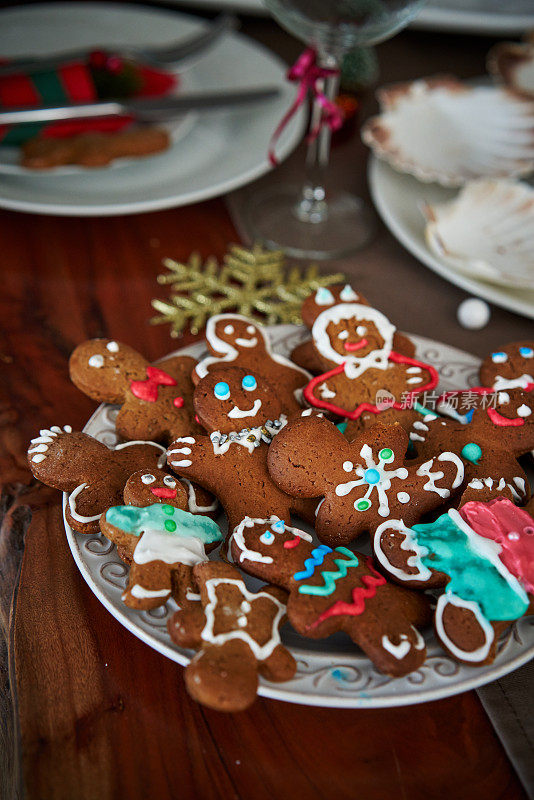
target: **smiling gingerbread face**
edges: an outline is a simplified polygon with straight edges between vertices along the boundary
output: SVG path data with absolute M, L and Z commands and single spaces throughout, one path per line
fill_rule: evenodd
M 532 391 L 524 391 L 520 389 L 504 389 L 496 391 L 492 402 L 487 404 L 487 414 L 492 424 L 503 427 L 522 427 L 526 424 L 532 424 L 534 421 L 533 413 L 534 407 L 534 386 Z
M 249 350 L 253 349 L 259 345 L 260 341 L 263 341 L 256 326 L 249 320 L 242 316 L 229 314 L 227 315 L 221 315 L 216 319 L 210 341 L 212 341 L 212 348 L 219 356 L 225 353 L 217 351 L 219 346 L 221 351 L 231 348 L 238 350 L 244 349 Z M 226 348 L 222 347 L 226 344 Z
M 526 384 L 534 381 L 534 341 L 523 341 L 510 344 L 490 354 L 483 362 L 480 369 L 481 383 L 485 386 L 501 389 L 511 388 L 522 385 L 524 389 Z
M 156 503 L 164 503 L 183 510 L 188 510 L 188 497 L 186 489 L 177 478 L 163 470 L 139 470 L 130 476 L 125 486 L 124 493 L 124 503 L 138 507 L 147 507 Z
M 275 389 L 262 378 L 239 368 L 224 368 L 210 373 L 200 381 L 196 388 L 194 396 L 194 407 L 200 423 L 209 431 L 218 431 L 225 433 L 261 426 L 268 420 L 276 420 L 282 412 L 282 406 L 276 395 Z
M 385 342 L 375 323 L 371 321 L 352 318 L 348 320 L 341 320 L 337 323 L 331 322 L 326 329 L 333 349 L 344 358 L 353 355 L 362 358 L 375 351 L 383 349 Z

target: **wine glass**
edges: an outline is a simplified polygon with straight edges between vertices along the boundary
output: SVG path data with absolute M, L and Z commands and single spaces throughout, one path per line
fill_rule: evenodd
M 306 174 L 303 186 L 277 185 L 257 194 L 249 206 L 247 215 L 248 227 L 254 238 L 295 257 L 336 258 L 350 254 L 365 245 L 373 235 L 375 225 L 372 212 L 360 198 L 344 191 L 329 191 L 326 182 L 330 151 L 331 129 L 326 125 L 320 125 L 324 110 L 319 98 L 315 97 L 311 114 L 309 142 L 306 159 Z M 426 0 L 264 0 L 265 4 L 278 23 L 317 51 L 317 65 L 331 74 L 320 80 L 320 89 L 329 101 L 334 101 L 338 91 L 340 67 L 343 56 L 351 49 L 363 45 L 373 45 L 394 35 L 414 18 Z M 320 126 L 318 137 L 311 135 Z

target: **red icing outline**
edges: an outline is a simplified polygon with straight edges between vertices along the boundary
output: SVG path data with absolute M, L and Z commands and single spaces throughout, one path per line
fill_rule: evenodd
M 169 386 L 174 386 L 178 384 L 175 379 L 167 373 L 162 370 L 151 366 L 146 367 L 147 378 L 143 381 L 139 380 L 132 380 L 130 383 L 130 389 L 133 395 L 139 399 L 148 402 L 156 402 L 158 398 L 158 386 L 162 385 Z
M 317 385 L 326 381 L 333 376 L 343 372 L 345 362 L 335 368 L 312 379 L 304 389 L 304 396 L 311 405 L 318 408 L 323 408 L 339 416 L 346 417 L 353 420 L 358 419 L 365 410 L 375 414 L 380 414 L 384 409 L 379 409 L 376 405 L 365 402 L 360 404 L 352 411 L 348 411 L 327 401 L 319 399 L 312 393 Z M 387 360 L 397 363 L 420 367 L 430 373 L 431 379 L 428 383 L 409 393 L 407 399 L 402 403 L 396 401 L 392 404 L 388 404 L 387 408 L 394 408 L 400 410 L 412 407 L 410 402 L 423 392 L 431 390 L 437 386 L 439 379 L 437 371 L 430 365 L 402 355 L 392 350 L 389 355 Z
M 297 546 L 300 542 L 301 540 L 299 536 L 294 537 L 296 538 L 290 540 L 286 540 L 283 545 L 285 549 L 292 549 Z
M 348 603 L 343 601 L 338 601 L 324 611 L 309 627 L 314 628 L 330 617 L 340 615 L 358 616 L 364 612 L 365 608 L 365 600 L 375 596 L 378 587 L 387 583 L 386 579 L 375 570 L 369 559 L 365 559 L 366 565 L 373 574 L 369 575 L 364 575 L 361 579 L 363 586 L 354 587 L 352 591 L 352 603 Z

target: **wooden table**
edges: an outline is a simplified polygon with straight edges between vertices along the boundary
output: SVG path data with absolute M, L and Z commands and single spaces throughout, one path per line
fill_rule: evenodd
M 2 279 L 0 286 L 0 467 L 2 494 L 0 540 L 0 616 L 7 642 L 0 637 L 0 664 L 7 652 L 10 670 L 0 672 L 0 798 L 15 797 L 20 775 L 30 800 L 81 800 L 113 798 L 241 798 L 248 800 L 345 798 L 426 800 L 430 798 L 523 798 L 524 792 L 474 692 L 409 708 L 355 711 L 314 708 L 261 699 L 248 711 L 232 716 L 209 711 L 190 701 L 183 687 L 182 669 L 133 637 L 98 602 L 78 573 L 64 537 L 59 493 L 35 485 L 27 469 L 24 450 L 39 427 L 67 423 L 80 430 L 95 406 L 68 382 L 67 359 L 75 345 L 88 337 L 109 336 L 129 343 L 154 360 L 172 348 L 166 327 L 149 327 L 150 299 L 163 291 L 155 282 L 164 255 L 185 260 L 193 249 L 220 257 L 237 235 L 221 199 L 182 209 L 110 219 L 67 219 L 0 212 Z M 420 265 L 381 227 L 373 245 L 341 266 L 366 296 L 375 301 L 402 329 L 424 334 L 482 355 L 502 342 L 526 337 L 530 322 L 494 307 L 491 328 L 468 334 L 455 323 L 455 309 L 465 294 Z M 467 77 L 481 73 L 489 40 L 407 31 L 379 48 L 383 81 L 450 70 Z M 266 20 L 247 20 L 243 31 L 270 45 L 289 61 L 297 55 L 301 46 Z M 353 163 L 351 181 L 355 189 L 365 190 L 364 150 L 355 137 L 334 151 L 334 171 Z M 11 724 L 9 677 L 18 701 Z

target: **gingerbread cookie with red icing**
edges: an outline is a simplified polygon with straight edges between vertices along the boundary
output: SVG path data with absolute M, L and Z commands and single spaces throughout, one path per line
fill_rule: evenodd
M 309 382 L 311 375 L 288 359 L 273 352 L 266 332 L 253 321 L 243 316 L 232 314 L 220 314 L 209 319 L 206 328 L 206 342 L 211 355 L 207 356 L 197 364 L 193 372 L 193 380 L 195 384 L 212 371 L 228 366 L 237 367 L 264 378 L 275 388 L 282 404 L 283 411 L 288 414 L 298 412 L 302 406 L 299 400 L 303 388 Z
M 287 422 L 277 391 L 264 379 L 242 369 L 229 367 L 211 372 L 197 384 L 194 395 L 194 408 L 200 422 L 207 431 L 207 435 L 189 435 L 174 439 L 168 450 L 168 464 L 174 472 L 199 484 L 218 497 L 226 513 L 231 531 L 248 514 L 264 516 L 274 513 L 289 523 L 291 510 L 313 521 L 315 504 L 297 497 L 291 497 L 276 486 L 269 476 L 267 468 L 267 455 L 270 443 Z
M 460 506 L 470 500 L 485 501 L 502 494 L 516 503 L 523 503 L 531 496 L 526 474 L 517 459 L 534 448 L 534 384 L 528 384 L 527 389 L 513 388 L 494 390 L 488 387 L 476 387 L 467 391 L 445 394 L 439 408 L 454 414 L 454 418 L 429 414 L 413 424 L 410 438 L 419 458 L 428 458 L 446 447 L 461 457 L 465 464 L 465 490 L 461 497 Z M 469 409 L 466 414 L 460 414 L 449 405 L 453 399 L 460 410 Z
M 401 517 L 409 525 L 439 506 L 461 487 L 464 476 L 464 466 L 459 456 L 443 448 L 424 463 L 405 462 L 409 436 L 400 425 L 385 426 L 379 423 L 349 442 L 333 423 L 326 419 L 312 414 L 309 408 L 301 417 L 292 420 L 277 436 L 269 448 L 268 467 L 272 479 L 281 490 L 294 497 L 323 499 L 318 507 L 315 528 L 321 542 L 332 547 L 348 544 L 366 531 L 373 532 L 384 519 Z
M 172 640 L 179 646 L 199 650 L 185 670 L 186 688 L 193 699 L 211 708 L 221 711 L 239 711 L 248 708 L 256 698 L 259 674 L 270 681 L 280 682 L 290 680 L 295 674 L 296 664 L 292 655 L 281 643 L 279 630 L 285 619 L 287 595 L 280 588 L 268 586 L 257 592 L 249 592 L 239 571 L 229 564 L 209 562 L 194 566 L 193 574 L 200 591 L 200 601 L 186 605 L 169 619 L 168 628 Z
M 72 353 L 69 363 L 70 376 L 75 385 L 95 401 L 117 404 L 121 407 L 116 419 L 116 431 L 125 439 L 146 439 L 167 442 L 176 436 L 200 430 L 194 419 L 192 403 L 193 387 L 190 375 L 197 361 L 189 356 L 177 356 L 168 358 L 152 367 L 138 352 L 128 346 L 110 339 L 93 339 L 80 344 Z
M 326 308 L 316 319 L 312 328 L 312 336 L 317 353 L 327 366 L 333 362 L 335 366 L 312 379 L 304 391 L 305 399 L 310 405 L 353 420 L 358 419 L 364 411 L 378 415 L 385 408 L 403 410 L 410 407 L 417 396 L 424 392 L 432 390 L 438 384 L 438 374 L 432 366 L 402 354 L 393 349 L 395 326 L 380 311 L 367 305 L 355 303 L 343 303 Z
M 301 313 L 304 324 L 311 330 L 316 319 L 327 308 L 344 303 L 358 303 L 364 305 L 371 305 L 364 296 L 353 289 L 349 284 L 333 286 L 319 289 L 304 300 Z M 324 358 L 315 348 L 313 339 L 309 339 L 296 347 L 291 354 L 291 360 L 313 374 L 317 375 L 335 367 L 336 363 Z M 409 338 L 395 330 L 393 338 L 394 351 L 412 358 L 415 354 L 415 347 Z
M 457 660 L 474 665 L 489 664 L 494 660 L 500 633 L 513 621 L 530 612 L 534 577 L 534 520 L 524 511 L 515 507 L 509 500 L 500 498 L 489 503 L 469 502 L 458 510 L 451 509 L 432 523 L 408 526 L 401 520 L 389 520 L 377 528 L 374 537 L 374 552 L 381 566 L 394 579 L 404 585 L 423 589 L 444 587 L 436 605 L 434 624 L 437 638 L 445 649 Z
M 122 598 L 127 606 L 137 609 L 150 609 L 162 605 L 172 596 L 180 603 L 187 601 L 193 591 L 192 566 L 207 560 L 207 553 L 223 539 L 218 525 L 210 518 L 191 514 L 178 506 L 179 501 L 185 506 L 187 499 L 186 490 L 181 487 L 174 504 L 159 502 L 141 507 L 129 505 L 113 506 L 103 513 L 100 522 L 102 533 L 116 544 L 121 557 L 130 563 L 128 584 Z
M 245 518 L 233 532 L 231 543 L 232 554 L 236 563 L 246 571 L 263 580 L 268 580 L 289 592 L 287 607 L 288 619 L 297 632 L 309 638 L 324 638 L 338 631 L 344 631 L 360 646 L 380 671 L 393 676 L 401 676 L 420 668 L 426 657 L 425 641 L 416 628 L 427 624 L 431 619 L 429 601 L 423 596 L 394 586 L 374 569 L 370 558 L 342 547 L 315 546 L 310 535 L 273 516 L 269 519 Z
M 28 454 L 29 467 L 36 478 L 52 488 L 71 493 L 65 509 L 66 520 L 73 530 L 87 534 L 99 531 L 99 520 L 102 513 L 109 506 L 121 503 L 124 488 L 129 476 L 141 469 L 145 471 L 158 471 L 158 465 L 165 463 L 165 448 L 156 443 L 135 441 L 117 445 L 111 449 L 93 437 L 81 432 L 74 432 L 68 424 L 62 429 L 58 426 L 40 430 L 39 436 L 32 439 Z

